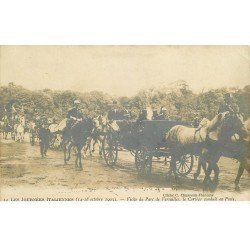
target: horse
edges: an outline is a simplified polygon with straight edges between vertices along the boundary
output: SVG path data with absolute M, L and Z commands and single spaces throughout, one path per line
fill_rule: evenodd
M 91 135 L 90 139 L 87 144 L 87 150 L 91 151 L 90 152 L 90 154 L 95 151 L 95 147 L 96 143 L 98 145 L 99 155 L 100 156 L 102 156 L 102 144 L 104 137 L 104 133 L 106 129 L 107 123 L 107 121 L 105 117 L 101 115 L 97 116 L 99 117 L 93 119 L 94 128 Z
M 24 138 L 25 128 L 25 118 L 26 117 L 22 116 L 18 118 L 18 124 L 17 122 L 14 126 L 14 137 L 15 141 L 23 142 Z
M 234 182 L 235 186 L 235 190 L 238 191 L 240 190 L 239 182 L 244 170 L 247 170 L 249 174 L 250 172 L 250 167 L 248 163 L 250 149 L 249 146 L 250 146 L 249 141 L 249 133 L 250 129 L 249 124 L 249 119 L 244 122 L 245 127 L 248 132 L 248 136 L 245 135 L 245 138 L 240 139 L 238 134 L 234 134 L 229 142 L 224 145 L 224 150 L 222 150 L 222 156 L 228 157 L 229 158 L 236 159 L 240 163 L 235 181 Z M 197 179 L 201 172 L 201 168 L 202 166 L 205 173 L 206 169 L 206 165 L 199 164 L 199 161 L 198 163 L 198 167 L 196 173 L 194 174 L 194 178 Z
M 223 150 L 226 144 L 235 133 L 239 134 L 241 136 L 245 136 L 246 132 L 242 121 L 238 115 L 228 112 L 224 112 L 216 115 L 211 121 L 208 126 L 204 126 L 197 129 L 188 127 L 181 125 L 177 125 L 172 128 L 167 132 L 165 136 L 166 144 L 168 145 L 171 155 L 170 170 L 169 174 L 174 173 L 175 179 L 178 180 L 178 176 L 176 170 L 176 162 L 180 157 L 181 155 L 188 154 L 192 154 L 200 157 L 200 163 L 206 171 L 205 172 L 205 177 L 203 182 L 205 186 L 210 188 L 211 190 L 217 187 L 218 184 L 219 170 L 217 163 L 222 155 Z M 211 180 L 210 175 L 213 170 L 215 174 L 213 181 Z M 206 169 L 206 163 L 208 163 L 208 167 Z
M 83 170 L 82 165 L 81 156 L 82 158 L 81 152 L 84 146 L 86 145 L 88 137 L 90 137 L 92 132 L 94 128 L 94 124 L 92 119 L 90 118 L 86 118 L 81 121 L 76 122 L 71 128 L 68 128 L 67 137 L 64 141 L 63 145 L 62 145 L 64 153 L 64 165 L 65 163 L 65 166 L 70 159 L 70 155 L 71 149 L 73 146 L 76 150 L 76 156 L 75 165 L 77 170 Z M 67 154 L 68 152 L 68 156 L 67 158 Z
M 17 125 L 14 131 L 15 135 L 15 141 L 23 142 L 24 140 L 24 133 L 25 129 L 23 125 L 21 124 L 17 124 Z

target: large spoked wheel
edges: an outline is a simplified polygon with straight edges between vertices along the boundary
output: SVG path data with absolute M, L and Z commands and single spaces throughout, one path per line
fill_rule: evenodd
M 112 133 L 107 133 L 104 137 L 102 145 L 103 154 L 106 164 L 111 167 L 113 166 L 117 163 L 118 153 L 118 148 L 117 141 L 114 134 Z
M 141 148 L 136 150 L 135 155 L 135 165 L 138 172 L 139 176 L 142 176 L 147 177 L 151 175 L 152 165 L 152 154 L 150 150 L 145 147 L 143 147 Z
M 178 174 L 182 176 L 186 176 L 187 175 L 192 171 L 194 160 L 194 156 L 189 154 L 185 154 L 187 155 L 182 155 L 179 160 L 179 161 L 176 162 L 176 169 Z

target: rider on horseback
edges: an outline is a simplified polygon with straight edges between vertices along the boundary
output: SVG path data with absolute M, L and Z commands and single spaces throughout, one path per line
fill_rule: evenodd
M 79 100 L 75 100 L 74 103 L 74 107 L 69 110 L 67 114 L 68 123 L 67 125 L 73 126 L 77 121 L 81 121 L 83 117 L 83 115 L 79 107 L 80 103 L 80 101 Z
M 74 107 L 69 110 L 66 117 L 67 119 L 66 126 L 63 131 L 63 141 L 62 143 L 64 143 L 64 141 L 70 137 L 70 131 L 71 129 L 77 122 L 82 121 L 83 117 L 83 115 L 79 107 L 81 102 L 79 100 L 75 100 L 74 103 Z

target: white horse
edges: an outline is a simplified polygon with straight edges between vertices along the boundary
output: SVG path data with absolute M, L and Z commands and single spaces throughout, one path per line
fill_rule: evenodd
M 89 155 L 92 156 L 92 154 L 95 150 L 95 146 L 98 145 L 99 156 L 102 156 L 102 144 L 104 137 L 104 132 L 107 125 L 107 120 L 105 116 L 99 115 L 99 116 L 93 119 L 94 127 L 93 131 L 92 131 L 91 135 L 87 140 L 86 146 L 83 149 L 84 156 L 87 156 L 87 152 L 89 152 Z M 116 123 L 116 121 L 113 121 L 112 125 L 116 127 L 118 126 Z
M 25 118 L 26 117 L 23 116 L 19 117 L 19 123 L 15 124 L 14 128 L 15 140 L 16 141 L 22 142 L 24 141 L 25 125 Z

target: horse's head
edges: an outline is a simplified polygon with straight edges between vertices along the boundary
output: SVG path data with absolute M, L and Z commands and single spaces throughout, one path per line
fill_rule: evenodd
M 209 126 L 208 129 L 209 134 L 212 139 L 226 141 L 231 139 L 231 138 L 234 134 L 238 134 L 240 138 L 246 138 L 248 135 L 246 128 L 245 128 L 242 116 L 236 113 L 228 112 L 224 112 L 219 114 L 211 121 Z
M 203 118 L 199 124 L 198 128 L 204 128 L 209 126 L 210 122 L 210 120 L 206 118 Z

